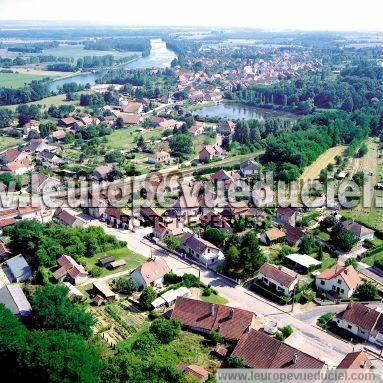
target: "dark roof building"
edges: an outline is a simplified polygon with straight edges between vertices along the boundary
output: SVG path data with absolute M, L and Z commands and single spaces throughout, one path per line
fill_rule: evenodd
M 251 368 L 266 369 L 316 369 L 321 370 L 325 366 L 324 362 L 317 359 L 264 333 L 253 329 L 251 329 L 242 336 L 235 348 L 232 355 L 242 358 L 246 365 Z
M 26 261 L 24 257 L 21 254 L 7 260 L 6 264 L 13 278 L 13 281 L 22 282 L 29 280 L 32 276 L 32 272 L 31 268 Z
M 10 310 L 15 316 L 23 317 L 27 316 L 31 313 L 32 309 L 30 304 L 22 290 L 20 286 L 16 284 L 6 285 L 0 289 L 0 304 L 2 304 Z
M 345 357 L 340 363 L 337 367 L 337 369 L 367 369 L 371 368 L 372 364 L 365 351 L 358 351 L 356 352 L 348 353 Z

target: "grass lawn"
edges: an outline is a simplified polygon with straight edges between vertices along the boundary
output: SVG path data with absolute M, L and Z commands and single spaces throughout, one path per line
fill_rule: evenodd
M 15 88 L 20 88 L 34 80 L 40 80 L 49 76 L 36 75 L 32 74 L 10 73 L 0 73 L 0 87 L 12 88 L 17 89 Z
M 375 260 L 378 260 L 383 259 L 383 251 L 376 254 L 370 255 L 372 256 L 362 258 L 361 261 L 361 262 L 366 264 L 370 266 L 373 266 Z
M 23 140 L 19 138 L 15 138 L 6 136 L 0 136 L 0 151 L 3 151 L 11 147 L 17 146 L 23 143 Z
M 89 270 L 96 265 L 99 259 L 108 256 L 113 256 L 116 260 L 120 259 L 124 259 L 126 261 L 126 265 L 116 270 L 110 270 L 102 267 L 102 272 L 101 276 L 105 276 L 113 273 L 122 271 L 127 270 L 134 269 L 140 265 L 145 262 L 146 258 L 143 256 L 130 250 L 126 247 L 123 248 L 112 250 L 105 252 L 96 254 L 90 258 L 84 257 L 80 259 L 86 263 L 86 269 Z
M 336 263 L 336 259 L 331 257 L 332 256 L 328 253 L 325 252 L 324 251 L 322 261 L 321 259 L 322 264 L 321 269 L 320 267 L 319 271 L 324 271 L 324 270 L 329 268 L 335 264 Z
M 210 296 L 205 296 L 201 294 L 200 299 L 205 302 L 216 304 L 227 304 L 228 302 L 229 301 L 225 298 L 215 294 L 211 294 Z
M 327 242 L 330 238 L 330 237 L 329 233 L 328 233 L 324 231 L 320 231 L 318 234 L 318 237 Z
M 71 104 L 75 106 L 76 107 L 81 108 L 83 108 L 79 106 L 79 100 L 69 101 L 65 101 L 66 95 L 64 94 L 60 94 L 58 95 L 52 96 L 42 99 L 38 101 L 27 103 L 28 105 L 35 104 L 42 105 L 45 109 L 50 108 L 48 107 L 52 105 L 57 106 L 63 104 Z M 15 111 L 18 105 L 17 103 L 16 105 L 12 105 L 6 106 L 5 107 Z M 82 91 L 77 93 L 79 96 L 83 93 L 90 93 L 87 91 Z

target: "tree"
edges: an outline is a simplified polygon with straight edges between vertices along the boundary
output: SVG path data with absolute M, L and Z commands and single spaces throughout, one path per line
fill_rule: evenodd
M 44 329 L 63 329 L 69 332 L 72 332 L 87 338 L 93 333 L 91 328 L 95 322 L 91 314 L 87 312 L 80 306 L 70 301 L 67 295 L 68 293 L 68 288 L 63 285 L 46 285 L 37 289 L 31 303 L 34 314 L 34 318 L 38 327 Z
M 348 258 L 345 262 L 345 266 L 352 266 L 356 271 L 358 267 L 356 259 L 352 258 Z
M 100 277 L 102 274 L 103 269 L 101 267 L 97 266 L 93 266 L 90 270 L 89 272 L 92 277 Z
M 184 156 L 186 157 L 194 152 L 193 144 L 192 140 L 190 136 L 185 134 L 175 134 L 171 139 L 169 143 L 169 146 L 172 152 L 176 155 L 180 156 Z
M 370 301 L 375 300 L 378 294 L 378 291 L 376 286 L 370 281 L 367 281 L 357 287 L 356 291 L 359 297 L 362 301 Z
M 51 330 L 47 331 L 35 331 L 31 332 L 27 335 L 26 340 L 18 355 L 19 373 L 27 379 L 33 381 L 59 383 L 69 383 L 73 382 L 92 383 L 98 381 L 101 370 L 101 364 L 98 356 L 96 350 L 89 346 L 87 344 L 82 337 L 62 330 Z
M 345 251 L 351 251 L 351 250 L 358 241 L 358 239 L 351 231 L 347 230 L 344 230 L 338 223 L 333 229 L 331 235 L 331 241 L 333 245 Z
M 167 247 L 171 249 L 171 250 L 175 250 L 179 248 L 181 243 L 181 239 L 179 237 L 168 235 L 166 235 L 163 240 Z
M 149 331 L 154 334 L 159 341 L 164 344 L 168 344 L 178 336 L 181 330 L 181 322 L 178 320 L 173 318 L 168 320 L 169 319 L 164 319 L 155 319 L 150 326 Z
M 362 171 L 358 171 L 353 175 L 352 180 L 360 187 L 362 187 L 364 183 L 364 172 Z
M 330 216 L 326 216 L 323 220 L 320 221 L 320 226 L 321 230 L 325 230 L 334 226 L 338 222 L 335 216 L 331 215 L 328 215 Z
M 138 287 L 131 277 L 127 277 L 129 278 L 120 278 L 116 280 L 113 281 L 113 288 L 118 292 L 123 294 L 130 295 L 134 292 L 138 290 Z
M 316 250 L 315 241 L 313 236 L 309 234 L 305 234 L 300 243 L 299 248 L 301 253 L 306 254 L 311 254 L 315 252 Z
M 3 129 L 7 127 L 12 123 L 14 115 L 12 111 L 10 109 L 2 108 L 0 110 L 0 129 Z
M 139 301 L 143 309 L 148 310 L 151 308 L 151 304 L 157 296 L 157 294 L 153 288 L 151 287 L 146 287 L 141 294 Z
M 210 333 L 210 337 L 211 341 L 215 344 L 220 343 L 223 341 L 223 337 L 216 331 L 211 331 Z
M 244 361 L 241 357 L 234 355 L 232 355 L 227 358 L 227 364 L 229 368 L 245 368 L 246 366 Z
M 365 156 L 368 152 L 368 148 L 366 144 L 364 143 L 362 143 L 360 147 L 358 152 L 358 156 L 361 157 Z
M 136 354 L 146 358 L 150 355 L 152 355 L 154 351 L 155 351 L 159 344 L 157 338 L 155 334 L 151 332 L 143 332 L 134 342 L 132 346 L 132 351 Z
M 203 237 L 208 241 L 217 246 L 221 246 L 223 243 L 226 237 L 225 233 L 217 228 L 207 227 L 205 230 Z

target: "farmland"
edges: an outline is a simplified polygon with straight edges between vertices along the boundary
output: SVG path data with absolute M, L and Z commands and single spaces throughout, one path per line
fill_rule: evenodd
M 319 178 L 320 172 L 323 169 L 330 163 L 335 163 L 335 157 L 342 154 L 346 147 L 344 146 L 337 146 L 329 149 L 321 155 L 320 155 L 316 161 L 306 168 L 300 178 L 301 180 L 305 181 L 310 180 L 314 180 Z
M 13 88 L 15 89 L 20 88 L 29 83 L 35 80 L 40 80 L 47 77 L 47 76 L 31 74 L 21 73 L 0 73 L 0 87 Z
M 23 140 L 18 138 L 15 138 L 7 136 L 0 136 L 0 151 L 3 151 L 11 147 L 17 146 L 23 143 Z

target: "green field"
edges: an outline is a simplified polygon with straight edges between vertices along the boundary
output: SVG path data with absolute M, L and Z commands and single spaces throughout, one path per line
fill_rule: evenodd
M 0 136 L 0 152 L 5 150 L 11 147 L 17 146 L 23 143 L 23 141 L 24 140 L 6 136 Z
M 113 256 L 116 260 L 120 259 L 124 259 L 126 261 L 126 265 L 116 270 L 110 270 L 102 267 L 102 272 L 101 276 L 105 276 L 117 272 L 134 269 L 140 265 L 144 262 L 146 258 L 141 255 L 134 252 L 125 247 L 122 248 L 108 251 L 101 253 L 96 254 L 90 258 L 85 257 L 80 260 L 86 264 L 85 268 L 89 271 L 92 267 L 97 266 L 98 259 L 108 256 Z
M 47 76 L 29 74 L 13 73 L 0 73 L 0 87 L 13 88 L 15 89 L 20 88 L 34 80 L 40 80 L 47 77 Z
M 229 301 L 225 298 L 221 296 L 214 294 L 209 295 L 211 296 L 203 296 L 201 293 L 200 299 L 205 302 L 216 304 L 227 304 L 228 302 Z

